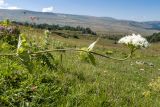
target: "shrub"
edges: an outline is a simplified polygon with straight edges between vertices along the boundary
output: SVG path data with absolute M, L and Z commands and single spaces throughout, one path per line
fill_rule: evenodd
M 7 25 L 3 23 L 1 23 L 0 26 L 0 40 L 2 40 L 4 42 L 8 43 L 8 44 L 13 46 L 16 47 L 18 42 L 18 36 L 20 33 L 20 31 L 18 27 L 16 26 L 11 25 Z

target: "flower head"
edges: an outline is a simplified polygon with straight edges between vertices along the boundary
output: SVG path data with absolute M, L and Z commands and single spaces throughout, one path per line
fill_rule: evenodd
M 134 34 L 130 35 L 129 35 L 122 38 L 117 42 L 119 43 L 123 43 L 121 44 L 129 45 L 133 46 L 137 48 L 145 48 L 149 46 L 149 45 L 148 41 L 139 34 L 138 35 Z

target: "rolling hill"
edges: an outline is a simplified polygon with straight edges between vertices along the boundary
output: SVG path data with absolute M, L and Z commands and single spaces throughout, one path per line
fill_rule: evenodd
M 155 32 L 159 32 L 160 30 L 160 21 L 141 22 L 132 21 L 124 20 L 120 20 L 108 17 L 96 17 L 92 16 L 76 15 L 67 14 L 53 13 L 47 13 L 39 12 L 24 10 L 14 10 L 0 9 L 0 20 L 7 19 L 8 19 L 21 22 L 29 22 L 42 23 L 53 24 L 66 25 L 75 26 L 90 27 L 90 28 L 98 33 L 105 34 L 121 34 L 136 33 L 140 33 L 144 35 L 149 35 Z

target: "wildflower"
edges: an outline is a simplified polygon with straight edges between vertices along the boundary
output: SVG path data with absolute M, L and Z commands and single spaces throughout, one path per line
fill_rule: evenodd
M 128 46 L 139 48 L 145 48 L 149 46 L 149 45 L 148 41 L 139 34 L 138 35 L 135 34 L 129 35 L 122 38 L 117 42 L 120 43 L 124 44 Z

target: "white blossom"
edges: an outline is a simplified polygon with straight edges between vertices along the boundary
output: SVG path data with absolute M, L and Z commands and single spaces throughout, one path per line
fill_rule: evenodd
M 134 34 L 130 35 L 129 35 L 122 38 L 117 42 L 120 43 L 127 45 L 131 45 L 134 46 L 138 48 L 145 48 L 149 46 L 149 45 L 148 41 L 139 34 L 138 35 Z

